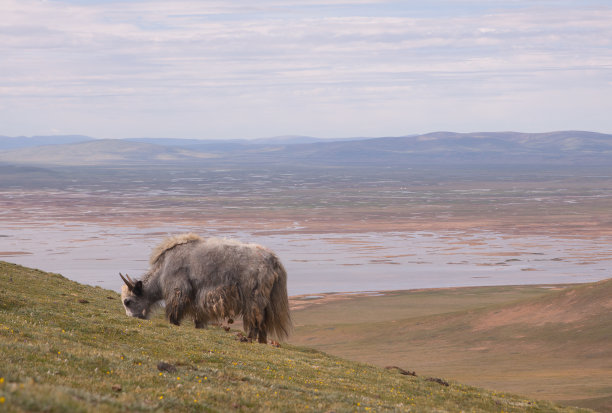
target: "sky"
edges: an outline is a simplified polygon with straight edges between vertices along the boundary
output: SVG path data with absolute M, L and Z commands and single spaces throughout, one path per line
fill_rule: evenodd
M 323 138 L 396 136 L 445 130 L 459 132 L 492 131 L 543 132 L 561 130 L 588 130 L 612 134 L 612 0 L 239 0 L 123 0 L 0 0 L 0 136 L 80 134 L 101 138 L 156 137 L 211 139 L 254 138 L 287 135 L 309 135 Z

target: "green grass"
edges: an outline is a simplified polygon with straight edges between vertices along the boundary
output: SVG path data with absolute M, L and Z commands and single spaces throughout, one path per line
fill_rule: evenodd
M 447 387 L 420 377 L 403 376 L 393 371 L 334 357 L 312 349 L 283 344 L 281 348 L 237 341 L 234 333 L 220 329 L 196 330 L 188 323 L 180 327 L 172 326 L 160 317 L 146 321 L 126 317 L 117 293 L 72 282 L 59 275 L 41 272 L 0 261 L 0 411 L 98 412 L 127 411 L 399 411 L 551 412 L 579 410 L 557 406 L 549 402 L 529 400 L 523 397 L 489 391 L 453 382 Z M 178 370 L 173 373 L 157 371 L 159 361 L 174 364 Z

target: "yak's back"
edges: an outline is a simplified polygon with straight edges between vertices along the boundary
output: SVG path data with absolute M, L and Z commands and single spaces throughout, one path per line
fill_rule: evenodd
M 186 233 L 167 238 L 153 250 L 152 254 L 150 258 L 150 264 L 155 265 L 163 256 L 166 252 L 174 248 L 179 245 L 195 242 L 197 242 L 205 240 L 198 235 L 193 233 Z
M 205 241 L 207 246 L 211 249 L 229 250 L 234 249 L 240 249 L 258 251 L 269 251 L 268 249 L 258 244 L 252 243 L 245 243 L 238 240 L 227 238 L 207 238 Z

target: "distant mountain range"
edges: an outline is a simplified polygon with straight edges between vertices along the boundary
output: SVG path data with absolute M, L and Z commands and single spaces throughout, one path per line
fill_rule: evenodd
M 95 139 L 90 137 L 81 135 L 57 135 L 53 136 L 41 136 L 23 137 L 25 136 L 14 137 L 0 136 L 0 151 L 30 147 L 33 147 L 45 145 L 56 145 L 76 143 L 88 141 Z
M 388 165 L 429 163 L 452 164 L 545 164 L 549 163 L 590 164 L 612 165 L 612 135 L 581 131 L 561 131 L 546 133 L 495 132 L 462 133 L 440 132 L 401 137 L 355 138 L 328 140 L 302 136 L 287 136 L 250 140 L 214 140 L 138 138 L 121 140 L 99 139 L 79 135 L 18 138 L 0 137 L 0 162 L 15 164 L 50 165 L 87 165 L 204 162 L 280 163 L 313 165 L 320 164 L 373 164 Z
M 153 144 L 162 146 L 177 147 L 197 146 L 218 147 L 222 148 L 227 147 L 240 147 L 248 145 L 274 144 L 275 145 L 313 143 L 368 139 L 369 138 L 349 138 L 327 139 L 296 135 L 286 135 L 273 137 L 250 139 L 208 140 L 173 138 L 128 138 L 123 140 L 131 142 Z M 36 136 L 28 137 L 22 136 L 16 137 L 0 136 L 0 150 L 5 150 L 48 145 L 56 145 L 87 142 L 98 139 L 82 135 L 49 135 L 47 136 Z

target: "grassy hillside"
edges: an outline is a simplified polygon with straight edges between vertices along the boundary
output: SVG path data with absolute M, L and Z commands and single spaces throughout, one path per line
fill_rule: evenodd
M 196 330 L 189 325 L 175 327 L 158 318 L 148 321 L 126 318 L 117 293 L 76 283 L 59 276 L 0 262 L 0 410 L 7 411 L 258 411 L 506 411 L 576 411 L 571 409 L 506 394 L 497 393 L 455 383 L 445 386 L 422 377 L 403 376 L 396 371 L 339 359 L 314 350 L 287 345 L 280 347 L 238 342 L 235 333 L 216 328 Z M 176 371 L 159 371 L 157 367 L 161 361 L 174 365 Z
M 569 404 L 585 406 L 602 411 L 612 411 L 612 279 L 592 284 L 552 288 L 535 286 L 470 288 L 440 290 L 391 292 L 381 296 L 360 297 L 339 301 L 325 302 L 293 312 L 298 327 L 292 339 L 294 343 L 311 346 L 333 354 L 381 366 L 393 364 L 425 374 L 448 377 L 465 383 L 524 394 L 534 397 L 550 399 Z M 357 312 L 357 308 L 368 308 L 373 310 Z

